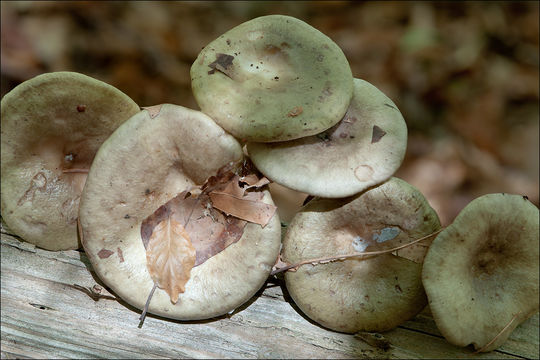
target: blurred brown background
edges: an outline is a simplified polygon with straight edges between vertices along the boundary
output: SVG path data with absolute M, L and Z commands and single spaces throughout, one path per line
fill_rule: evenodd
M 130 96 L 142 107 L 167 102 L 198 109 L 190 90 L 189 68 L 202 47 L 232 27 L 257 16 L 272 14 L 286 14 L 302 19 L 326 34 L 342 48 L 350 63 L 354 76 L 369 81 L 382 90 L 399 106 L 409 127 L 409 140 L 406 158 L 397 174 L 420 189 L 440 215 L 443 224 L 448 224 L 469 201 L 485 193 L 502 192 L 526 195 L 538 206 L 539 196 L 539 2 L 266 2 L 262 1 L 236 2 L 142 2 L 81 2 L 1 1 L 1 96 L 23 81 L 43 72 L 68 70 L 81 72 L 112 84 Z

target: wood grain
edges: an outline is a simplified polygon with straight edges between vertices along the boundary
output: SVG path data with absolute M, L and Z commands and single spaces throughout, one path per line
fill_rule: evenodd
M 229 315 L 212 320 L 184 322 L 148 316 L 142 328 L 138 328 L 139 311 L 116 299 L 95 276 L 84 252 L 74 251 L 53 252 L 38 249 L 6 233 L 4 228 L 1 238 L 1 359 L 18 358 L 272 358 L 524 358 L 537 358 L 539 353 L 539 318 L 537 314 L 517 328 L 506 343 L 498 350 L 485 354 L 472 354 L 471 349 L 452 346 L 440 335 L 428 310 L 393 330 L 381 335 L 391 343 L 388 350 L 379 349 L 356 337 L 327 330 L 311 322 L 296 309 L 279 280 L 271 278 L 264 288 L 246 304 Z M 83 288 L 91 289 L 96 283 L 102 287 L 101 298 L 95 300 Z

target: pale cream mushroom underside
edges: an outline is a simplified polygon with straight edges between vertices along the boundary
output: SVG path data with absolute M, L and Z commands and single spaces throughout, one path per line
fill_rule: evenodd
M 452 224 L 443 230 L 434 240 L 425 258 L 423 273 L 423 281 L 429 301 L 430 308 L 438 328 L 450 343 L 460 346 L 467 346 L 472 343 L 474 348 L 489 351 L 496 349 L 506 340 L 514 328 L 539 310 L 539 213 L 537 208 L 523 196 L 504 194 L 488 194 L 475 199 L 460 212 Z
M 82 74 L 71 72 L 56 72 L 40 75 L 24 82 L 5 95 L 1 102 L 1 206 L 2 216 L 10 229 L 24 240 L 49 250 L 77 249 L 80 245 L 77 234 L 77 217 L 80 197 L 89 167 L 98 148 L 119 125 L 140 110 L 136 103 L 119 90 L 105 83 Z
M 191 70 L 192 89 L 196 100 L 202 111 L 211 117 L 226 130 L 242 141 L 268 142 L 289 140 L 319 133 L 338 123 L 346 111 L 352 95 L 353 79 L 349 64 L 342 50 L 330 38 L 301 20 L 284 15 L 269 15 L 250 20 L 228 31 L 207 45 L 201 52 L 193 64 Z
M 407 144 L 407 129 L 406 124 L 398 108 L 390 99 L 374 86 L 364 80 L 354 79 L 354 94 L 347 112 L 339 123 L 330 129 L 318 135 L 285 142 L 273 143 L 247 143 L 247 150 L 256 167 L 267 177 L 273 181 L 295 190 L 318 196 L 329 198 L 339 198 L 353 195 L 384 181 L 395 173 L 403 161 Z
M 240 144 L 203 113 L 178 106 L 165 104 L 138 113 L 117 130 L 103 145 L 96 156 L 88 177 L 81 201 L 80 212 L 84 248 L 97 274 L 117 295 L 138 309 L 142 309 L 153 286 L 153 282 L 147 269 L 146 255 L 141 236 L 141 223 L 159 207 L 184 190 L 188 190 L 194 185 L 200 185 L 222 167 L 228 164 L 241 162 L 243 155 Z M 180 295 L 176 304 L 172 303 L 168 294 L 162 289 L 157 289 L 150 303 L 149 312 L 169 318 L 188 320 L 211 318 L 229 312 L 250 298 L 263 284 L 276 260 L 280 244 L 280 222 L 276 214 L 264 228 L 257 224 L 248 223 L 240 240 L 200 265 L 193 268 L 185 292 Z M 266 191 L 264 202 L 272 203 L 270 196 Z
M 427 302 L 421 281 L 422 260 L 430 239 L 398 251 L 398 255 L 386 254 L 364 259 L 354 258 L 321 264 L 300 266 L 296 272 L 289 271 L 285 275 L 286 286 L 295 303 L 311 319 L 328 328 L 338 331 L 352 333 L 360 331 L 383 331 L 388 330 L 411 318 L 423 309 Z M 392 178 L 379 186 L 349 199 L 319 199 L 311 201 L 293 219 L 284 238 L 282 254 L 283 261 L 293 264 L 305 260 L 362 252 L 369 252 L 393 248 L 430 234 L 439 229 L 440 225 L 437 215 L 420 192 L 399 178 Z

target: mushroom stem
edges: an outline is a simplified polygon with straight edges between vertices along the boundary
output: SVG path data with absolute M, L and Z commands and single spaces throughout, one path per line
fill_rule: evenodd
M 89 169 L 83 169 L 74 168 L 70 169 L 64 169 L 63 168 L 62 173 L 88 173 L 89 171 Z
M 139 319 L 140 321 L 139 325 L 137 326 L 140 328 L 142 328 L 149 306 L 149 304 L 154 293 L 156 289 L 157 285 L 155 282 L 145 304 L 143 311 Z
M 274 275 L 286 271 L 294 269 L 296 270 L 300 266 L 308 264 L 313 264 L 313 265 L 331 262 L 339 260 L 344 260 L 348 258 L 370 256 L 375 256 L 379 255 L 393 252 L 404 248 L 412 245 L 421 241 L 429 238 L 441 232 L 445 228 L 441 228 L 435 232 L 406 244 L 394 248 L 378 251 L 346 254 L 328 257 L 318 258 L 305 260 L 294 264 L 290 264 L 278 269 L 272 271 L 270 275 Z
M 473 354 L 477 354 L 478 353 L 483 352 L 504 333 L 517 318 L 521 313 L 521 311 L 520 311 L 514 315 L 508 323 L 508 324 L 504 326 L 504 327 L 494 338 L 481 348 L 475 351 Z

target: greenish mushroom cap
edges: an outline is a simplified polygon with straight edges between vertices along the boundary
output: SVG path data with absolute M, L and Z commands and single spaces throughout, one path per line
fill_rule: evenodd
M 81 200 L 80 217 L 84 250 L 98 276 L 119 296 L 134 307 L 142 309 L 154 284 L 147 268 L 146 252 L 141 235 L 141 223 L 161 206 L 183 191 L 188 191 L 195 185 L 201 185 L 221 168 L 229 164 L 240 164 L 243 157 L 241 145 L 205 114 L 176 105 L 165 104 L 143 110 L 128 120 L 111 135 L 99 150 L 91 167 Z M 164 317 L 185 320 L 206 319 L 227 313 L 251 298 L 266 280 L 279 253 L 281 231 L 279 218 L 276 214 L 264 228 L 257 224 L 247 223 L 240 240 L 192 269 L 191 276 L 177 302 L 173 305 L 168 294 L 163 289 L 157 289 L 152 298 L 148 311 Z M 264 202 L 272 204 L 270 194 L 265 190 Z
M 243 141 L 269 142 L 290 140 L 319 133 L 333 126 L 343 117 L 352 96 L 353 78 L 349 64 L 342 51 L 330 38 L 301 20 L 281 15 L 270 15 L 253 19 L 230 30 L 206 46 L 191 67 L 192 90 L 200 108 L 227 131 Z
M 365 258 L 352 258 L 321 264 L 308 264 L 300 267 L 294 272 L 285 273 L 286 286 L 295 303 L 311 319 L 328 328 L 338 331 L 350 333 L 361 331 L 383 331 L 391 329 L 414 316 L 424 308 L 427 302 L 421 281 L 422 262 L 429 239 L 396 252 Z M 438 230 L 440 225 L 437 215 L 420 192 L 402 180 L 393 178 L 379 186 L 349 199 L 314 199 L 292 219 L 283 241 L 282 260 L 292 264 L 311 259 L 391 249 L 428 235 Z
M 275 143 L 247 143 L 247 150 L 254 164 L 264 175 L 273 181 L 295 190 L 318 196 L 329 198 L 339 198 L 353 195 L 384 181 L 394 174 L 403 161 L 407 144 L 407 126 L 396 105 L 384 94 L 374 86 L 364 80 L 354 79 L 354 94 L 347 112 L 341 121 L 330 129 L 320 134 L 291 141 Z
M 90 165 L 99 147 L 118 126 L 140 110 L 137 104 L 121 91 L 105 83 L 82 74 L 71 72 L 55 72 L 41 75 L 24 82 L 3 97 L 1 104 L 1 206 L 2 216 L 9 228 L 23 239 L 39 247 L 51 250 L 77 249 L 80 245 L 77 234 L 77 218 L 80 197 Z
M 453 223 L 446 228 L 435 238 L 425 258 L 422 279 L 429 301 L 430 308 L 437 326 L 445 338 L 451 343 L 458 346 L 467 346 L 471 344 L 477 349 L 488 351 L 498 348 L 508 337 L 514 328 L 539 310 L 539 210 L 523 196 L 504 194 L 488 194 L 473 200 L 458 214 Z

